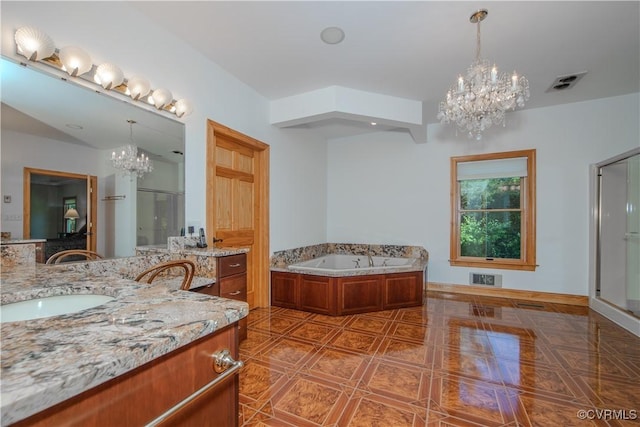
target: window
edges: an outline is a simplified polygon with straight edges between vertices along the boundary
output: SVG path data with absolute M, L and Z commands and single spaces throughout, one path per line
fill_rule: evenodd
M 76 228 L 77 214 L 77 204 L 76 197 L 63 197 L 63 234 L 65 235 L 69 234 L 74 233 Z M 70 215 L 72 208 L 76 215 Z
M 451 157 L 451 225 L 450 264 L 454 266 L 462 266 L 524 270 L 534 271 L 536 266 L 535 241 L 535 150 L 518 151 L 456 157 Z

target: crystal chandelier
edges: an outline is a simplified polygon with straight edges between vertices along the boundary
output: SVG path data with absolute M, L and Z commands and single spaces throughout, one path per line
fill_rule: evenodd
M 496 65 L 491 66 L 489 61 L 480 58 L 481 47 L 480 36 L 480 22 L 485 19 L 488 14 L 487 9 L 482 9 L 471 15 L 470 22 L 477 24 L 477 36 L 476 59 L 468 69 L 465 77 L 459 76 L 457 82 L 453 84 L 447 93 L 446 100 L 440 103 L 439 108 L 438 118 L 442 124 L 455 123 L 460 130 L 466 132 L 470 139 L 474 137 L 479 141 L 482 137 L 482 132 L 495 124 L 501 124 L 505 127 L 505 112 L 516 107 L 523 107 L 525 102 L 530 97 L 528 80 L 523 76 L 519 76 L 514 72 L 510 77 L 505 73 L 499 75 Z
M 144 174 L 153 171 L 153 165 L 148 156 L 142 153 L 138 156 L 138 149 L 133 142 L 133 126 L 136 122 L 133 120 L 127 120 L 130 126 L 130 144 L 122 148 L 120 154 L 112 153 L 111 159 L 113 167 L 122 171 L 123 175 L 132 177 L 135 176 L 142 178 Z

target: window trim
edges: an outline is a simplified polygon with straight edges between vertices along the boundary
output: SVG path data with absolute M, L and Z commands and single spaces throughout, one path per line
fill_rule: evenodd
M 451 221 L 450 240 L 450 257 L 449 261 L 451 266 L 504 269 L 513 270 L 533 271 L 537 268 L 536 261 L 536 149 L 514 151 L 452 157 L 450 159 L 450 204 Z M 521 236 L 522 242 L 521 259 L 517 260 L 501 259 L 492 260 L 476 257 L 464 257 L 460 255 L 460 187 L 457 180 L 457 168 L 459 163 L 477 161 L 509 159 L 507 158 L 526 157 L 528 176 L 522 179 L 525 192 L 522 210 L 522 231 Z

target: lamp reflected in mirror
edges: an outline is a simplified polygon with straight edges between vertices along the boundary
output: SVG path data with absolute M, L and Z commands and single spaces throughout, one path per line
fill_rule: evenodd
M 75 219 L 79 218 L 79 215 L 76 209 L 72 208 L 71 208 L 67 210 L 64 216 L 65 219 Z
M 64 217 L 66 219 L 74 219 L 74 220 L 79 218 L 79 214 L 77 210 L 74 208 L 70 208 L 65 212 Z M 71 231 L 71 232 L 75 232 L 75 221 L 72 222 L 73 225 Z

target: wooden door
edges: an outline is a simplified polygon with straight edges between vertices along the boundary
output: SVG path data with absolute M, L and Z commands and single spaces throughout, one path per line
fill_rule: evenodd
M 32 175 L 43 175 L 57 181 L 69 179 L 86 180 L 86 249 L 96 252 L 97 232 L 97 177 L 92 175 L 79 174 L 75 173 L 31 168 L 25 167 L 23 171 L 23 239 L 31 239 L 31 233 L 30 227 L 31 219 L 31 191 Z
M 213 239 L 220 240 L 213 244 L 218 247 L 248 247 L 247 260 L 247 301 L 251 308 L 268 306 L 269 261 L 268 204 L 269 146 L 246 135 L 209 120 L 207 142 L 207 230 L 211 243 Z

